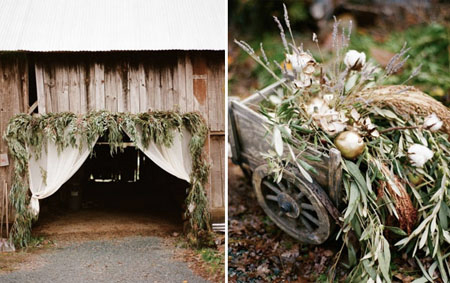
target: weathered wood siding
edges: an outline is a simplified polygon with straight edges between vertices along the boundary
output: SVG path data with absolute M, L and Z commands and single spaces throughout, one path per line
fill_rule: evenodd
M 224 171 L 225 93 L 224 52 L 206 52 L 163 51 L 159 52 L 131 52 L 97 53 L 34 53 L 32 57 L 35 63 L 36 84 L 39 113 L 70 111 L 76 113 L 85 113 L 91 110 L 104 110 L 137 113 L 152 110 L 179 110 L 183 112 L 200 111 L 207 122 L 210 130 L 210 136 L 206 148 L 212 164 L 208 194 L 213 217 L 217 220 L 224 217 Z
M 84 113 L 90 110 L 97 110 L 104 109 L 113 111 L 138 113 L 153 110 L 171 110 L 178 109 L 183 112 L 200 111 L 208 121 L 211 131 L 224 131 L 224 59 L 223 52 L 180 52 L 157 52 L 81 54 L 74 53 L 64 54 L 42 53 L 34 54 L 37 90 L 39 105 L 39 113 L 70 111 L 76 113 Z
M 10 54 L 0 54 L 0 133 L 1 137 L 4 135 L 10 118 L 16 114 L 28 111 L 28 75 L 27 64 L 25 56 Z M 13 168 L 12 160 L 9 160 L 9 166 L 0 167 L 0 212 L 3 208 L 2 203 L 4 192 L 4 181 L 6 181 L 8 190 L 9 191 L 11 187 L 11 179 Z M 0 140 L 0 154 L 8 153 L 7 146 L 5 140 L 2 138 Z

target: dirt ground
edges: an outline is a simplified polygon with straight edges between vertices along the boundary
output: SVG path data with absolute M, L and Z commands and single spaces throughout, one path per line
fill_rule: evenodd
M 302 244 L 293 239 L 276 226 L 265 214 L 258 204 L 252 186 L 243 174 L 239 166 L 235 165 L 229 161 L 229 181 L 228 185 L 229 205 L 229 265 L 228 269 L 230 282 L 258 282 L 262 281 L 285 282 L 316 282 L 326 278 L 326 273 L 328 269 L 334 262 L 333 258 L 340 247 L 339 243 L 331 241 L 319 246 Z
M 174 233 L 179 234 L 182 232 L 182 223 L 178 219 L 166 218 L 162 215 L 150 215 L 147 213 L 114 211 L 107 211 L 103 209 L 90 209 L 88 210 L 82 210 L 78 212 L 73 212 L 62 215 L 46 215 L 39 220 L 33 229 L 33 234 L 38 237 L 42 236 L 57 241 L 70 241 L 114 238 L 135 235 L 150 236 L 171 237 Z
M 188 248 L 183 236 L 182 237 L 183 224 L 179 216 L 155 212 L 151 213 L 143 211 L 124 211 L 102 208 L 104 209 L 83 209 L 77 212 L 43 213 L 33 228 L 33 236 L 39 241 L 33 247 L 21 250 L 14 253 L 6 253 L 0 254 L 0 275 L 15 272 L 26 272 L 40 268 L 41 259 L 49 254 L 56 253 L 60 250 L 70 248 L 75 244 L 82 245 L 100 241 L 111 242 L 130 239 L 134 237 L 155 238 L 162 243 L 164 247 L 173 252 L 172 259 L 176 262 L 186 265 L 197 276 L 213 282 L 220 282 L 224 279 L 217 273 L 212 273 L 209 264 L 205 262 L 197 251 Z M 223 237 L 218 235 L 219 250 L 224 254 Z

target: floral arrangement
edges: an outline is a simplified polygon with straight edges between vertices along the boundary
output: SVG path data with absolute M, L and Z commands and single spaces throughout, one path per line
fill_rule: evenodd
M 449 260 L 450 244 L 449 221 L 450 208 L 450 145 L 443 120 L 436 113 L 420 116 L 400 103 L 385 103 L 384 97 L 395 99 L 412 92 L 419 93 L 415 88 L 403 85 L 392 87 L 382 86 L 387 78 L 400 70 L 408 58 L 406 44 L 390 61 L 384 69 L 375 64 L 362 52 L 347 49 L 351 34 L 351 24 L 346 28 L 340 28 L 340 22 L 335 19 L 332 36 L 333 40 L 333 58 L 328 62 L 324 62 L 316 34 L 311 38 L 317 47 L 320 60 L 314 57 L 311 52 L 296 44 L 290 25 L 286 7 L 284 7 L 284 20 L 291 42 L 287 40 L 284 26 L 274 17 L 279 28 L 286 56 L 283 62 L 269 61 L 262 45 L 259 56 L 246 42 L 234 40 L 237 44 L 266 69 L 282 86 L 283 91 L 268 96 L 260 104 L 260 112 L 270 120 L 273 150 L 263 154 L 272 169 L 275 180 L 280 181 L 287 166 L 295 166 L 307 180 L 312 180 L 310 173 L 314 169 L 303 162 L 299 162 L 294 149 L 301 153 L 303 145 L 307 142 L 317 150 L 325 152 L 337 147 L 342 156 L 344 203 L 337 236 L 344 243 L 336 257 L 337 263 L 345 247 L 347 248 L 349 272 L 346 279 L 350 282 L 392 282 L 391 260 L 391 252 L 400 250 L 416 260 L 423 274 L 418 282 L 433 281 L 438 277 L 447 283 L 450 272 Z M 329 271 L 330 279 L 335 277 L 336 263 Z M 420 72 L 419 65 L 410 75 L 409 80 Z M 426 257 L 433 259 L 429 265 L 423 264 Z M 282 151 L 287 147 L 288 153 Z
M 173 131 L 180 131 L 184 126 L 192 135 L 189 145 L 193 163 L 192 167 L 190 187 L 186 200 L 186 209 L 185 216 L 189 221 L 188 241 L 195 246 L 210 245 L 212 237 L 210 223 L 210 217 L 204 187 L 208 180 L 209 170 L 209 165 L 203 153 L 203 149 L 208 132 L 208 129 L 204 120 L 199 113 L 193 112 L 189 113 L 167 112 L 157 111 L 137 114 L 123 113 L 113 113 L 106 111 L 95 111 L 82 115 L 67 112 L 59 113 L 50 113 L 38 116 L 23 114 L 16 115 L 9 122 L 5 137 L 11 156 L 14 161 L 14 170 L 12 187 L 9 198 L 16 212 L 15 220 L 11 232 L 10 237 L 16 246 L 21 247 L 27 246 L 31 238 L 31 227 L 34 217 L 28 208 L 30 200 L 27 173 L 29 154 L 27 147 L 34 147 L 36 152 L 41 152 L 41 149 L 47 138 L 55 142 L 59 149 L 63 149 L 69 146 L 78 147 L 84 144 L 92 144 L 98 136 L 105 136 L 110 146 L 111 154 L 122 149 L 123 136 L 126 132 L 134 143 L 137 139 L 137 127 L 142 128 L 142 142 L 144 147 L 148 147 L 151 141 L 160 145 L 171 146 L 173 141 Z

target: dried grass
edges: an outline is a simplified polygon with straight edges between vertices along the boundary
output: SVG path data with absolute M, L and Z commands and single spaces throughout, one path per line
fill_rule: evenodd
M 364 91 L 358 96 L 371 101 L 372 105 L 388 106 L 396 109 L 396 113 L 400 115 L 404 114 L 409 115 L 417 115 L 425 117 L 433 113 L 434 112 L 444 123 L 442 130 L 450 136 L 450 109 L 445 106 L 440 102 L 431 97 L 414 87 L 401 85 L 399 86 L 381 86 Z
M 385 181 L 381 181 L 380 184 L 379 191 L 384 191 L 385 187 L 391 196 L 395 203 L 395 207 L 397 211 L 399 219 L 400 228 L 410 234 L 414 228 L 417 221 L 417 211 L 413 205 L 410 197 L 399 177 L 394 174 L 388 169 L 386 165 L 382 164 L 381 168 L 385 176 L 390 176 L 395 183 L 395 185 L 400 192 L 400 195 L 395 192 L 391 184 Z

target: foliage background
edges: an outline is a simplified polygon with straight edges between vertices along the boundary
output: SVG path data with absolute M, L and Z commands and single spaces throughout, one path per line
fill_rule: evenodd
M 407 53 L 410 57 L 404 69 L 385 83 L 396 84 L 403 82 L 415 67 L 422 63 L 422 72 L 409 83 L 434 97 L 450 107 L 450 5 L 436 1 L 428 1 L 433 9 L 427 12 L 431 14 L 417 15 L 410 3 L 415 1 L 341 1 L 349 4 L 360 3 L 359 5 L 370 7 L 382 2 L 388 3 L 395 2 L 403 5 L 393 7 L 391 16 L 380 15 L 369 21 L 364 18 L 365 14 L 356 11 L 343 8 L 338 8 L 334 11 L 337 18 L 343 21 L 352 20 L 354 27 L 349 48 L 363 51 L 380 65 L 385 65 L 392 55 L 400 50 L 406 41 L 411 50 Z M 268 57 L 281 62 L 284 58 L 283 49 L 279 48 L 281 41 L 277 27 L 270 16 L 283 17 L 282 3 L 286 4 L 295 36 L 299 42 L 303 42 L 306 47 L 314 51 L 314 47 L 310 46 L 312 33 L 317 33 L 322 50 L 326 55 L 331 41 L 329 37 L 332 26 L 332 18 L 322 22 L 317 22 L 310 16 L 309 9 L 312 1 L 295 1 L 291 0 L 281 1 L 231 0 L 229 4 L 229 96 L 245 96 L 260 88 L 273 82 L 272 78 L 248 56 L 233 43 L 233 39 L 244 40 L 255 48 L 259 47 L 259 42 L 263 43 Z

